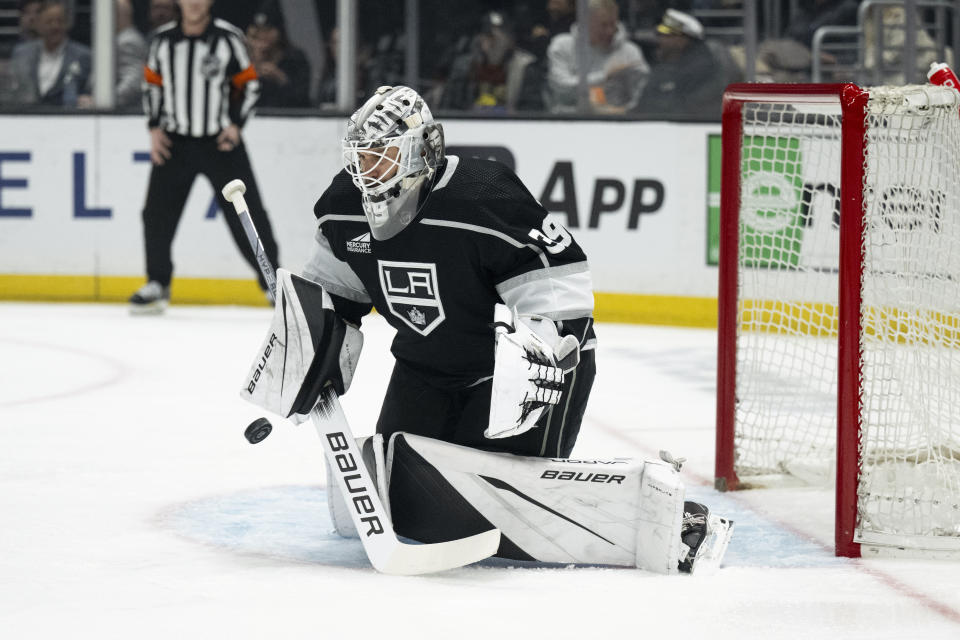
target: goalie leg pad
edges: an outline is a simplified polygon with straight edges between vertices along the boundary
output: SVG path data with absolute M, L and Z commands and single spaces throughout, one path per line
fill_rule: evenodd
M 677 572 L 684 491 L 677 474 L 670 465 L 626 459 L 602 460 L 545 459 L 482 451 L 400 432 L 392 437 L 387 451 L 387 484 L 395 529 L 400 534 L 422 542 L 439 542 L 497 527 L 503 532 L 497 557 L 548 562 L 635 566 L 663 573 Z
M 377 490 L 388 516 L 390 511 L 387 497 L 386 484 L 385 461 L 383 439 L 381 435 L 377 434 L 371 437 L 356 438 L 357 444 L 361 451 L 363 461 L 376 484 Z M 333 475 L 331 467 L 327 464 L 326 469 L 328 510 L 335 532 L 339 535 L 346 538 L 360 538 L 351 517 L 349 509 L 342 492 L 338 490 L 336 480 Z

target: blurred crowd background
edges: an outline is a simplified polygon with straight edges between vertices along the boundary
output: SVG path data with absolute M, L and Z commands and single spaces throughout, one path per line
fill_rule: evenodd
M 719 121 L 722 90 L 731 82 L 855 82 L 866 85 L 924 82 L 931 61 L 952 63 L 960 36 L 960 2 L 953 0 L 216 0 L 211 11 L 244 31 L 262 86 L 259 112 L 348 113 L 379 85 L 408 84 L 424 94 L 436 112 L 485 117 L 576 117 Z M 12 112 L 88 109 L 134 112 L 141 109 L 142 65 L 152 30 L 178 16 L 176 0 L 0 0 L 0 110 Z M 97 36 L 98 14 L 112 6 L 112 40 Z M 114 80 L 111 94 L 93 90 L 97 78 L 108 77 L 98 65 L 108 64 Z M 114 54 L 98 64 L 97 47 L 111 41 Z

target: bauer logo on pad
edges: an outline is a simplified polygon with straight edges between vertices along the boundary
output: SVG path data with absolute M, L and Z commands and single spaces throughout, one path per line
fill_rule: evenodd
M 444 321 L 445 315 L 440 297 L 435 263 L 398 262 L 378 260 L 379 276 L 382 290 L 391 313 L 421 335 L 426 336 Z

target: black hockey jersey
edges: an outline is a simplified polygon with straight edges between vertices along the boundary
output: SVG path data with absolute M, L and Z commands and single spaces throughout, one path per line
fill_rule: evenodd
M 462 388 L 492 376 L 494 355 L 493 309 L 500 301 L 522 313 L 538 314 L 556 321 L 562 335 L 575 334 L 584 350 L 594 346 L 592 323 L 593 301 L 592 283 L 586 257 L 567 230 L 547 217 L 547 213 L 510 169 L 498 162 L 448 156 L 438 171 L 414 220 L 394 237 L 380 242 L 372 237 L 362 207 L 360 193 L 344 170 L 340 172 L 314 206 L 319 225 L 316 251 L 302 274 L 319 283 L 333 296 L 337 310 L 353 320 L 374 306 L 397 331 L 392 347 L 392 354 L 440 388 Z

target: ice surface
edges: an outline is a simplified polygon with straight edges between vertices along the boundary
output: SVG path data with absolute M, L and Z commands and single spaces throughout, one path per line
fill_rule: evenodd
M 690 494 L 738 523 L 724 569 L 710 577 L 656 576 L 628 569 L 544 567 L 494 561 L 441 574 L 408 578 L 379 575 L 370 568 L 359 542 L 340 539 L 331 532 L 320 443 L 312 428 L 274 420 L 274 434 L 254 447 L 245 442 L 242 429 L 261 413 L 236 393 L 270 320 L 266 309 L 173 306 L 164 317 L 130 317 L 124 306 L 6 303 L 0 311 L 0 638 L 360 638 L 377 632 L 387 638 L 586 638 L 616 633 L 618 637 L 923 639 L 960 638 L 960 563 L 926 561 L 836 559 L 832 553 L 832 497 L 823 489 L 797 488 L 717 494 L 712 490 L 715 342 L 713 331 L 609 325 L 599 325 L 598 375 L 575 457 L 648 456 L 663 448 L 688 459 L 684 472 Z M 342 400 L 356 434 L 371 433 L 392 363 L 389 326 L 376 316 L 364 324 L 366 343 L 354 387 Z

